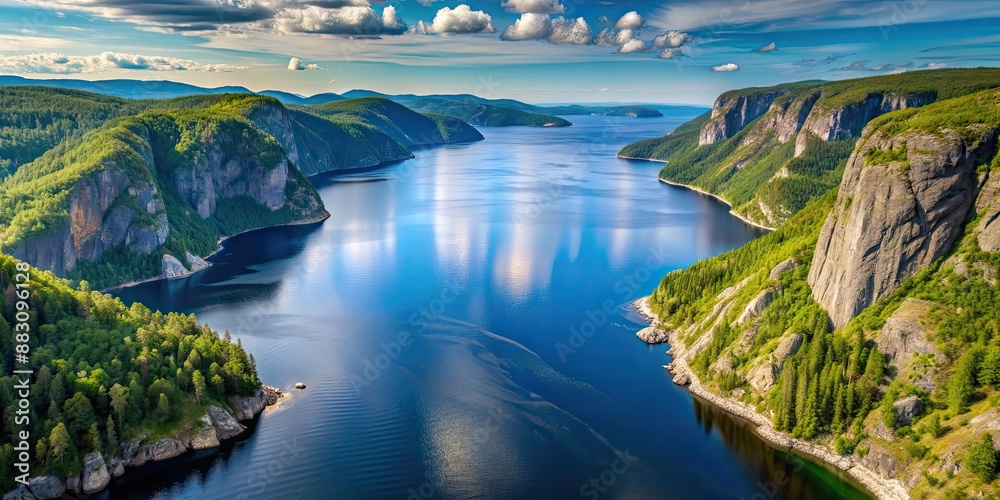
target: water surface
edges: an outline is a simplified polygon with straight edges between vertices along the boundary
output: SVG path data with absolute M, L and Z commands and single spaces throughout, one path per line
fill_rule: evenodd
M 332 217 L 321 224 L 266 229 L 232 238 L 212 260 L 213 268 L 185 280 L 148 283 L 117 291 L 127 303 L 137 300 L 160 310 L 192 312 L 218 330 L 229 330 L 254 355 L 262 381 L 292 392 L 281 409 L 263 414 L 249 439 L 225 446 L 221 453 L 204 453 L 133 471 L 106 494 L 113 498 L 550 498 L 851 498 L 863 495 L 821 467 L 804 467 L 766 446 L 740 423 L 696 402 L 660 367 L 669 361 L 662 346 L 646 347 L 633 334 L 644 325 L 631 321 L 623 305 L 650 292 L 665 273 L 742 244 L 761 233 L 728 214 L 725 204 L 656 181 L 657 163 L 620 160 L 613 155 L 628 142 L 665 133 L 690 116 L 644 119 L 580 116 L 571 128 L 484 128 L 485 142 L 419 150 L 415 159 L 382 168 L 313 178 Z M 778 470 L 789 472 L 792 479 L 770 487 Z M 290 389 L 299 380 L 309 386 L 304 392 Z

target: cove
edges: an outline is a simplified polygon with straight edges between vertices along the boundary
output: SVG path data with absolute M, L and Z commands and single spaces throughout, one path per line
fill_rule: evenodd
M 155 310 L 192 312 L 219 331 L 228 330 L 254 355 L 262 381 L 292 393 L 281 408 L 263 414 L 250 437 L 213 454 L 190 456 L 130 472 L 101 496 L 111 498 L 712 498 L 868 498 L 866 494 L 823 466 L 797 462 L 764 444 L 740 421 L 700 402 L 674 384 L 661 365 L 668 362 L 664 346 L 647 347 L 633 335 L 643 326 L 624 306 L 651 291 L 665 273 L 746 243 L 762 232 L 730 215 L 726 205 L 691 191 L 657 182 L 659 164 L 614 158 L 622 144 L 664 133 L 692 117 L 687 110 L 652 120 L 574 115 L 571 128 L 482 128 L 486 141 L 416 151 L 416 158 L 382 168 L 312 177 L 332 218 L 314 225 L 268 228 L 228 239 L 208 270 L 185 279 L 145 283 L 113 291 L 127 304 L 139 300 Z M 305 391 L 291 389 L 299 381 L 307 383 Z

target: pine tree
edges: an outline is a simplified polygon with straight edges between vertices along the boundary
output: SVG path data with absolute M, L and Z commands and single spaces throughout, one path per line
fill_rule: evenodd
M 109 414 L 106 424 L 106 430 L 108 445 L 108 450 L 111 455 L 116 455 L 118 452 L 118 439 L 115 422 L 113 417 Z
M 997 459 L 992 436 L 986 431 L 981 439 L 969 446 L 967 458 L 966 462 L 970 470 L 978 476 L 984 483 L 990 483 L 994 478 L 997 466 Z
M 75 449 L 66 426 L 61 422 L 53 429 L 48 438 L 50 463 L 61 471 L 64 470 L 67 464 L 75 455 Z
M 206 388 L 206 382 L 204 377 L 199 370 L 195 370 L 192 375 L 192 384 L 195 390 L 195 395 L 197 404 L 200 404 L 201 399 L 204 395 Z
M 162 393 L 159 396 L 156 412 L 158 419 L 162 422 L 169 420 L 171 412 L 170 404 L 166 394 Z

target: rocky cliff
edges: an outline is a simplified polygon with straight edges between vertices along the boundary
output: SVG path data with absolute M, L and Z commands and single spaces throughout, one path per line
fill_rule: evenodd
M 774 228 L 784 223 L 807 204 L 837 185 L 856 141 L 867 124 L 891 112 L 914 108 L 1000 86 L 1000 69 L 970 69 L 913 72 L 903 75 L 890 75 L 832 82 L 802 82 L 727 92 L 717 99 L 709 117 L 695 119 L 662 138 L 643 141 L 624 147 L 619 154 L 624 157 L 667 160 L 660 176 L 668 181 L 690 185 L 721 197 L 732 205 L 734 213 L 759 225 Z M 700 127 L 696 135 L 686 132 L 692 124 Z
M 1 217 L 0 238 L 15 257 L 62 275 L 73 274 L 104 286 L 161 275 L 171 277 L 206 265 L 198 256 L 213 252 L 219 237 L 260 226 L 316 219 L 325 213 L 318 195 L 274 138 L 243 119 L 183 114 L 150 113 L 118 122 L 87 137 L 82 143 L 61 155 L 49 154 L 25 167 L 0 189 L 0 202 L 21 206 L 12 217 Z M 96 275 L 93 266 L 77 269 L 81 263 L 105 262 L 128 269 L 113 276 Z M 128 262 L 118 262 L 126 255 L 133 255 Z M 32 199 L 23 206 L 29 193 Z M 280 134 L 276 124 L 272 131 Z
M 711 117 L 702 127 L 698 145 L 712 144 L 729 138 L 769 110 L 772 104 L 778 97 L 787 94 L 788 90 L 781 88 L 747 90 L 722 94 L 715 102 L 712 109 Z
M 897 132 L 901 122 L 891 121 L 874 125 L 865 131 L 866 140 L 860 144 L 848 163 L 835 207 L 826 220 L 817 244 L 809 278 L 814 297 L 829 313 L 834 326 L 841 327 L 874 302 L 896 290 L 903 280 L 926 268 L 950 250 L 963 231 L 964 224 L 974 203 L 978 186 L 976 171 L 978 166 L 991 161 L 996 152 L 998 129 L 994 124 L 979 124 L 958 130 L 946 126 L 932 130 L 916 129 Z M 995 205 L 994 201 L 980 201 L 983 206 Z M 988 218 L 984 218 L 984 229 L 989 229 Z

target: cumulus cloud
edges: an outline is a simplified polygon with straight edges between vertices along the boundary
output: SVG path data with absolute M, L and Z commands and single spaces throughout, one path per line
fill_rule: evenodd
M 625 43 L 620 47 L 619 52 L 624 53 L 647 52 L 649 48 L 646 43 L 641 40 L 637 39 L 631 39 Z
M 473 11 L 467 4 L 461 4 L 453 9 L 448 7 L 443 8 L 438 11 L 430 27 L 430 31 L 441 34 L 458 33 L 492 33 L 496 31 L 492 25 L 492 19 L 490 15 L 482 11 Z
M 559 17 L 552 20 L 552 29 L 549 38 L 550 42 L 556 44 L 569 44 L 584 45 L 592 43 L 594 38 L 594 34 L 592 29 L 583 17 L 579 17 L 575 20 Z
M 653 47 L 660 48 L 677 48 L 693 40 L 692 39 L 691 35 L 675 30 L 671 30 L 656 36 L 653 40 Z
M 592 43 L 594 38 L 593 31 L 584 18 L 568 19 L 561 17 L 550 19 L 548 15 L 527 13 L 516 20 L 514 24 L 505 29 L 499 38 L 506 41 L 544 40 L 554 44 L 569 44 L 584 45 Z
M 755 52 L 759 52 L 763 53 L 768 52 L 775 51 L 777 50 L 776 43 L 772 42 L 768 44 L 753 50 Z
M 274 30 L 283 33 L 300 33 L 369 36 L 384 34 L 398 34 L 406 31 L 406 27 L 396 15 L 394 7 L 388 7 L 381 17 L 368 6 L 351 6 L 334 9 L 326 9 L 313 6 L 299 9 L 286 9 L 279 12 L 270 23 Z M 388 18 L 392 26 L 387 26 L 382 23 Z
M 302 60 L 297 57 L 291 57 L 287 67 L 288 70 L 296 71 L 307 70 L 318 70 L 323 69 L 317 64 L 304 64 Z
M 645 19 L 635 11 L 631 11 L 622 16 L 617 22 L 614 27 L 618 29 L 640 28 L 645 25 Z
M 431 25 L 422 21 L 418 21 L 414 26 L 409 29 L 410 33 L 426 35 L 431 33 Z
M 548 39 L 552 30 L 552 24 L 547 14 L 525 13 L 510 26 L 503 31 L 500 36 L 501 40 L 510 41 L 537 40 Z
M 712 67 L 710 71 L 719 72 L 728 72 L 737 71 L 741 69 L 737 64 L 733 63 L 728 63 Z
M 657 57 L 661 59 L 672 59 L 678 57 L 684 56 L 680 48 L 673 47 L 669 47 L 664 49 L 659 53 Z
M 407 28 L 406 24 L 398 17 L 395 7 L 389 5 L 384 8 L 381 19 L 383 28 L 388 31 L 405 31 Z
M 40 73 L 59 74 L 94 73 L 117 69 L 160 71 L 195 71 L 230 72 L 246 68 L 247 67 L 227 64 L 203 64 L 195 61 L 171 57 L 154 55 L 150 56 L 112 52 L 104 52 L 98 55 L 84 56 L 70 56 L 59 53 L 47 52 L 12 56 L 0 56 L 0 69 L 21 73 Z
M 565 13 L 565 7 L 561 4 L 559 0 L 504 0 L 501 5 L 507 12 L 522 13 L 545 14 L 561 14 Z

